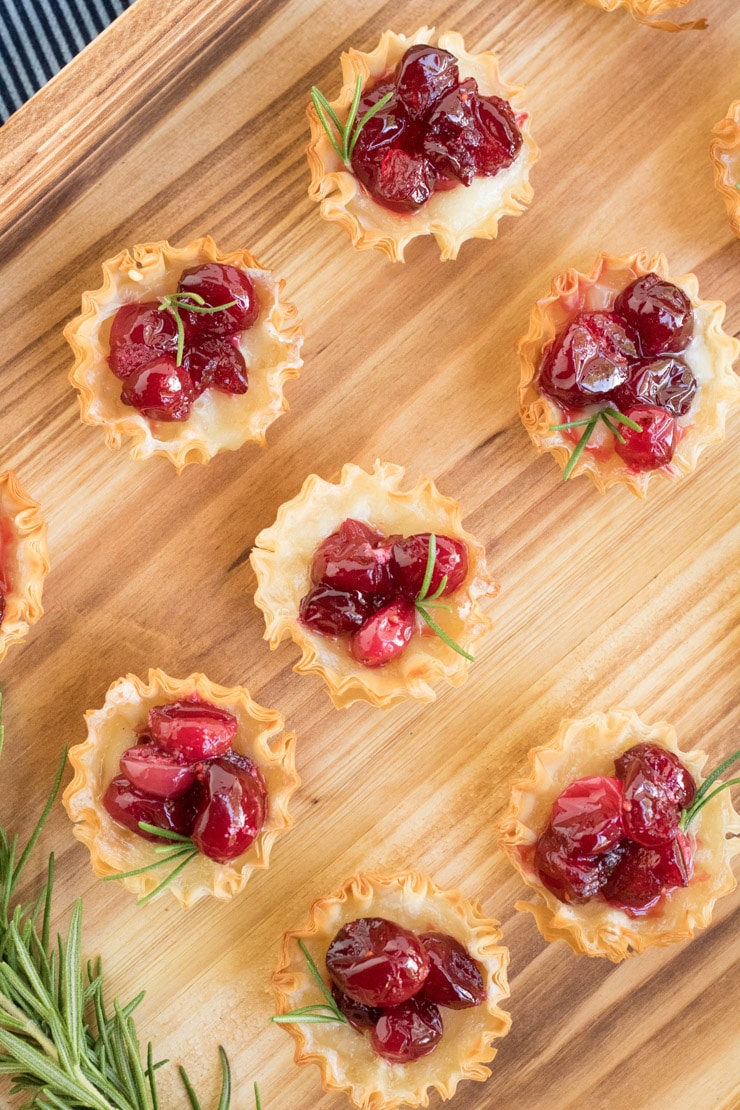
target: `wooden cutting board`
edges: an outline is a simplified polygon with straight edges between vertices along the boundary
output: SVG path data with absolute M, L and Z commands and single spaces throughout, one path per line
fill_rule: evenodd
M 736 97 L 740 15 L 736 0 L 697 0 L 690 8 L 709 19 L 708 31 L 667 35 L 571 0 L 381 4 L 375 0 L 140 0 L 0 131 L 0 303 L 2 307 L 0 469 L 14 467 L 49 519 L 52 568 L 45 593 L 46 616 L 2 664 L 6 726 L 1 820 L 28 832 L 46 796 L 61 745 L 84 739 L 83 710 L 100 705 L 114 678 L 158 666 L 179 677 L 200 669 L 218 683 L 243 683 L 296 730 L 302 788 L 293 805 L 296 823 L 239 899 L 182 912 L 166 898 L 140 909 L 122 887 L 98 883 L 59 806 L 41 843 L 58 854 L 60 919 L 80 893 L 85 899 L 85 954 L 102 953 L 114 990 L 127 998 L 146 986 L 139 1031 L 164 1055 L 185 1062 L 207 1101 L 216 1084 L 218 1042 L 226 1045 L 237 1077 L 234 1110 L 251 1109 L 251 1081 L 259 1080 L 266 1110 L 341 1110 L 345 1098 L 321 1094 L 316 1069 L 294 1067 L 290 1037 L 267 1021 L 273 1007 L 268 982 L 283 929 L 303 920 L 310 903 L 359 868 L 420 868 L 500 917 L 511 953 L 512 1025 L 486 1085 L 462 1084 L 456 1109 L 705 1110 L 739 1106 L 737 896 L 719 903 L 712 928 L 694 941 L 613 966 L 543 942 L 531 919 L 513 910 L 523 887 L 497 847 L 493 827 L 530 747 L 549 740 L 563 717 L 621 704 L 674 724 L 685 747 L 702 746 L 715 761 L 737 746 L 738 419 L 723 445 L 707 451 L 695 476 L 639 502 L 622 489 L 601 497 L 585 478 L 563 485 L 550 457 L 536 457 L 517 416 L 515 340 L 526 328 L 530 305 L 563 266 L 589 267 L 598 250 L 664 249 L 676 274 L 696 270 L 704 296 L 728 301 L 727 330 L 740 331 L 740 252 L 713 186 L 707 148 L 711 128 Z M 267 651 L 248 555 L 255 536 L 312 471 L 333 479 L 347 460 L 370 466 L 375 457 L 403 464 L 412 483 L 425 473 L 464 505 L 466 526 L 484 542 L 502 593 L 489 607 L 496 622 L 465 687 L 385 713 L 360 705 L 336 712 L 318 679 L 294 675 L 295 647 Z M 81 290 L 98 286 L 101 260 L 136 242 L 167 237 L 178 245 L 207 232 L 225 249 L 247 247 L 283 277 L 305 323 L 305 373 L 287 388 L 292 410 L 270 429 L 267 451 L 249 446 L 177 475 L 164 459 L 140 464 L 105 447 L 101 431 L 80 425 L 62 326 L 78 309 Z M 386 26 L 409 33 L 425 23 L 461 31 L 470 49 L 497 49 L 506 79 L 524 85 L 542 158 L 533 172 L 534 204 L 521 219 L 503 221 L 499 241 L 466 243 L 457 262 L 440 265 L 433 242 L 416 242 L 403 266 L 354 250 L 307 198 L 305 105 L 312 82 L 333 96 L 339 84 L 338 53 L 349 45 L 370 49 Z M 174 1078 L 165 1082 L 165 1107 L 182 1105 Z

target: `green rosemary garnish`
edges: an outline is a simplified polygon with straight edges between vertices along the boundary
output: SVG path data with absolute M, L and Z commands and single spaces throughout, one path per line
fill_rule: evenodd
M 262 1110 L 262 1104 L 259 1091 L 257 1082 L 255 1080 L 254 1086 L 255 1110 Z
M 365 113 L 358 123 L 357 115 L 362 92 L 362 77 L 358 73 L 351 107 L 345 123 L 341 123 L 336 113 L 327 99 L 315 85 L 311 90 L 311 98 L 320 121 L 334 149 L 344 164 L 348 167 L 356 143 L 361 131 L 368 121 L 383 107 L 387 104 L 393 95 L 392 90 L 385 95 Z M 339 137 L 339 144 L 334 136 L 334 129 Z
M 167 845 L 154 848 L 154 852 L 161 857 L 150 864 L 125 872 L 120 872 L 103 877 L 102 881 L 111 881 L 143 874 L 157 869 L 171 862 L 176 862 L 176 866 L 153 890 L 138 900 L 136 904 L 145 904 L 162 891 L 187 865 L 199 852 L 192 839 L 186 836 L 140 821 L 139 826 L 142 830 L 171 842 Z
M 324 982 L 303 940 L 298 939 L 298 944 L 306 960 L 310 972 L 326 1000 L 326 1003 L 310 1005 L 283 1014 L 272 1016 L 270 1020 L 276 1023 L 317 1023 L 338 1022 L 349 1024 L 347 1019 L 340 1011 L 329 989 Z
M 426 623 L 438 637 L 456 652 L 471 662 L 475 661 L 473 656 L 468 653 L 432 619 L 428 611 L 429 607 L 451 611 L 451 606 L 437 601 L 446 587 L 448 580 L 447 574 L 443 577 L 436 591 L 431 595 L 427 596 L 432 577 L 436 553 L 436 534 L 430 533 L 427 562 L 421 589 L 414 603 L 417 611 Z
M 152 1043 L 148 1044 L 144 1063 L 132 1014 L 145 996 L 143 991 L 125 1006 L 114 1000 L 111 1013 L 104 1002 L 104 977 L 100 960 L 82 965 L 82 900 L 74 902 L 66 936 L 51 937 L 51 919 L 55 866 L 53 852 L 49 855 L 46 880 L 34 901 L 23 903 L 16 900 L 16 888 L 56 799 L 67 759 L 64 749 L 50 796 L 27 844 L 19 856 L 18 836 L 10 837 L 0 825 L 0 1074 L 12 1078 L 11 1094 L 26 1093 L 26 1110 L 159 1110 L 156 1073 L 167 1061 L 155 1062 Z M 218 1110 L 230 1110 L 230 1083 L 228 1062 L 224 1050 L 219 1048 L 223 1076 Z M 191 1110 L 198 1110 L 197 1099 L 188 1082 L 186 1089 Z
M 550 426 L 549 431 L 565 430 L 581 426 L 585 429 L 574 449 L 563 472 L 563 480 L 568 481 L 597 424 L 601 420 L 613 435 L 624 445 L 625 441 L 615 424 L 623 424 L 638 432 L 642 431 L 641 426 L 611 406 L 596 412 L 593 416 Z
M 699 811 L 718 794 L 723 790 L 734 785 L 740 784 L 740 778 L 731 779 L 721 785 L 709 794 L 710 789 L 719 777 L 731 766 L 740 760 L 740 750 L 738 750 L 721 763 L 704 781 L 698 789 L 690 806 L 683 812 L 680 823 L 681 829 L 686 829 Z
M 180 314 L 182 310 L 203 314 L 212 314 L 234 306 L 238 303 L 236 299 L 219 306 L 207 306 L 203 297 L 198 294 L 189 292 L 176 292 L 163 296 L 160 300 L 159 311 L 169 311 L 174 317 L 177 329 L 178 337 L 176 364 L 179 368 L 182 364 L 185 337 L 184 324 Z

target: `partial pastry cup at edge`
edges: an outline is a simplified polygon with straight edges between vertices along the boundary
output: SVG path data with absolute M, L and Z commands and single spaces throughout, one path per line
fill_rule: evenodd
M 532 892 L 532 900 L 516 902 L 516 909 L 533 914 L 538 930 L 547 941 L 564 940 L 576 952 L 617 962 L 655 946 L 663 946 L 692 938 L 697 930 L 709 926 L 715 901 L 736 887 L 731 861 L 740 848 L 740 817 L 734 809 L 728 790 L 700 809 L 689 830 L 696 839 L 694 876 L 687 887 L 674 890 L 664 899 L 658 910 L 637 919 L 598 898 L 576 906 L 563 903 L 540 882 L 533 867 L 534 846 L 548 823 L 554 799 L 572 782 L 583 777 L 614 774 L 614 760 L 632 745 L 647 742 L 658 744 L 678 756 L 700 785 L 707 754 L 700 750 L 684 752 L 679 748 L 675 729 L 667 722 L 645 725 L 634 710 L 613 709 L 606 713 L 595 712 L 580 720 L 565 719 L 553 741 L 529 752 L 530 777 L 512 783 L 510 807 L 498 825 L 500 844 Z
M 590 5 L 611 13 L 622 7 L 628 12 L 639 22 L 646 22 L 652 17 L 664 12 L 680 8 L 692 2 L 692 0 L 585 0 Z M 680 31 L 686 29 L 704 29 L 706 25 L 706 19 L 699 19 L 685 24 L 677 24 L 670 21 L 658 21 L 650 20 L 649 25 L 662 30 L 673 31 Z
M 376 460 L 371 475 L 355 464 L 346 464 L 336 485 L 311 474 L 296 497 L 280 506 L 275 524 L 257 535 L 250 559 L 258 580 L 254 603 L 264 612 L 266 627 L 264 636 L 273 651 L 285 639 L 293 639 L 303 654 L 293 669 L 299 673 L 317 673 L 325 680 L 331 700 L 338 709 L 363 699 L 380 708 L 389 708 L 408 697 L 424 701 L 435 701 L 436 694 L 429 683 L 442 678 L 456 688 L 466 680 L 470 662 L 421 625 L 400 657 L 381 667 L 368 669 L 351 656 L 346 637 L 335 639 L 313 632 L 298 621 L 300 601 L 311 589 L 310 570 L 315 549 L 348 518 L 357 518 L 383 530 L 386 534 L 432 532 L 465 541 L 469 555 L 468 577 L 459 589 L 443 599 L 452 606 L 452 612 L 435 611 L 435 618 L 468 654 L 492 627 L 492 621 L 480 610 L 479 601 L 484 595 L 496 595 L 498 586 L 487 572 L 484 547 L 463 528 L 461 505 L 440 493 L 431 479 L 423 478 L 412 489 L 400 490 L 404 468 Z
M 698 294 L 698 282 L 694 274 L 671 277 L 664 254 L 651 255 L 645 250 L 625 256 L 599 255 L 590 275 L 571 268 L 553 278 L 549 294 L 536 302 L 531 311 L 528 333 L 517 342 L 521 371 L 518 393 L 521 419 L 538 453 L 549 451 L 563 470 L 576 444 L 566 432 L 549 430 L 551 426 L 563 422 L 562 410 L 556 401 L 540 392 L 537 382 L 544 348 L 552 342 L 578 310 L 606 308 L 616 294 L 638 277 L 654 271 L 682 289 L 691 300 L 695 321 L 694 338 L 682 355 L 698 379 L 698 387 L 689 412 L 677 420 L 682 433 L 671 463 L 654 471 L 635 471 L 614 452 L 608 431 L 599 424 L 576 466 L 571 479 L 586 473 L 602 493 L 614 485 L 623 484 L 639 497 L 645 497 L 650 482 L 673 481 L 694 471 L 703 449 L 724 439 L 726 415 L 740 406 L 740 380 L 731 367 L 740 353 L 740 342 L 722 330 L 726 306 L 722 301 L 703 301 Z
M 339 224 L 349 234 L 356 250 L 378 248 L 392 261 L 403 261 L 405 248 L 415 237 L 432 234 L 440 247 L 442 261 L 456 258 L 462 243 L 471 238 L 494 239 L 498 233 L 498 223 L 503 215 L 521 215 L 534 197 L 528 173 L 541 154 L 530 133 L 529 117 L 520 105 L 525 89 L 505 83 L 499 74 L 498 57 L 490 51 L 472 55 L 465 50 L 462 36 L 454 31 L 438 35 L 436 45 L 457 56 L 461 78 L 475 77 L 483 95 L 496 95 L 512 102 L 524 142 L 513 164 L 492 177 L 475 177 L 471 185 L 436 193 L 416 212 L 396 213 L 375 202 L 351 172 L 345 168 L 331 144 L 312 104 L 306 108 L 312 135 L 306 149 L 311 176 L 308 197 L 320 203 L 322 218 Z M 383 33 L 376 48 L 367 54 L 352 48 L 341 56 L 342 88 L 338 97 L 330 102 L 340 120 L 345 120 L 354 95 L 357 76 L 362 76 L 363 87 L 393 70 L 407 49 L 415 44 L 434 44 L 434 28 L 423 27 L 408 37 L 389 31 Z
M 710 153 L 713 165 L 715 186 L 722 197 L 726 207 L 730 224 L 736 236 L 740 239 L 740 170 L 740 99 L 731 103 L 726 117 L 716 124 L 712 132 L 713 137 L 710 146 Z
M 510 996 L 507 979 L 508 949 L 502 946 L 498 920 L 484 917 L 479 906 L 456 891 L 441 890 L 429 877 L 414 871 L 388 876 L 360 872 L 345 881 L 337 891 L 313 903 L 306 925 L 284 933 L 281 959 L 272 977 L 278 1013 L 323 1001 L 297 943 L 302 939 L 325 980 L 325 957 L 330 943 L 343 924 L 361 917 L 382 916 L 416 932 L 439 931 L 453 935 L 467 950 L 482 970 L 488 998 L 481 1006 L 463 1010 L 441 1009 L 445 1031 L 433 1054 L 406 1065 L 390 1065 L 375 1053 L 367 1037 L 342 1024 L 287 1024 L 283 1026 L 295 1040 L 295 1062 L 317 1064 L 325 1091 L 343 1091 L 357 1110 L 393 1110 L 400 1106 L 429 1106 L 428 1090 L 436 1090 L 445 1101 L 453 1097 L 461 1079 L 483 1081 L 491 1074 L 488 1066 L 497 1052 L 492 1042 L 508 1033 L 512 1019 L 498 1004 Z
M 287 804 L 301 782 L 295 770 L 295 733 L 284 731 L 284 718 L 280 713 L 255 703 L 244 687 L 223 687 L 196 673 L 184 679 L 173 679 L 160 670 L 150 669 L 147 682 L 130 673 L 110 686 L 102 709 L 87 711 L 88 741 L 69 749 L 69 759 L 75 775 L 63 794 L 63 804 L 74 825 L 74 836 L 89 848 L 93 873 L 102 878 L 143 867 L 156 861 L 155 845 L 114 821 L 103 805 L 103 796 L 111 780 L 120 772 L 119 761 L 123 751 L 137 743 L 136 729 L 146 724 L 150 707 L 173 702 L 193 694 L 236 715 L 239 723 L 233 750 L 254 760 L 267 786 L 268 814 L 262 831 L 242 856 L 222 865 L 199 853 L 158 897 L 170 892 L 180 904 L 190 906 L 208 894 L 225 901 L 242 891 L 253 871 L 267 868 L 273 842 L 293 824 Z M 148 894 L 167 876 L 167 866 L 120 881 L 140 898 Z
M 25 638 L 31 624 L 39 620 L 43 614 L 42 599 L 44 580 L 49 571 L 47 540 L 47 525 L 41 515 L 39 504 L 27 494 L 13 470 L 0 473 L 0 557 L 7 568 L 10 588 L 5 597 L 5 611 L 0 627 L 0 662 L 4 659 L 9 647 Z
M 250 441 L 266 447 L 266 429 L 289 407 L 283 392 L 286 381 L 298 377 L 303 364 L 300 355 L 302 336 L 295 306 L 282 299 L 283 283 L 246 251 L 221 252 L 209 235 L 179 248 L 162 241 L 139 244 L 102 263 L 103 285 L 98 289 L 82 293 L 82 312 L 68 323 L 63 332 L 76 357 L 68 378 L 79 392 L 82 423 L 103 426 L 108 447 L 119 450 L 125 437 L 132 438 L 131 456 L 138 460 L 160 455 L 169 458 L 179 473 L 190 462 L 206 463 L 220 451 L 237 449 Z M 207 262 L 230 264 L 249 274 L 260 300 L 260 315 L 252 328 L 242 332 L 239 348 L 247 364 L 249 388 L 245 395 L 233 395 L 209 388 L 194 402 L 187 421 L 152 421 L 121 401 L 121 382 L 112 372 L 107 363 L 109 327 L 116 310 L 127 302 L 154 300 L 175 290 L 183 269 Z

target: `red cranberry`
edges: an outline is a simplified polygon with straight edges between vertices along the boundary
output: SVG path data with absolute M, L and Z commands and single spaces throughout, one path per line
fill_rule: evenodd
M 184 366 L 178 367 L 173 355 L 157 355 L 142 368 L 134 372 L 124 381 L 121 396 L 123 403 L 134 407 L 144 416 L 152 420 L 171 421 L 187 420 L 195 393 L 190 376 Z
M 604 885 L 603 894 L 606 900 L 633 915 L 645 913 L 657 904 L 663 892 L 662 883 L 655 870 L 659 854 L 654 850 L 628 841 L 622 858 Z
M 595 776 L 577 780 L 569 785 L 558 797 L 553 805 L 550 820 L 551 831 L 567 843 L 569 853 L 581 856 L 598 855 L 616 846 L 624 835 L 622 818 L 623 796 L 622 784 L 619 779 L 603 776 Z
M 638 356 L 635 340 L 615 313 L 598 311 L 577 314 L 565 330 L 546 351 L 540 372 L 539 384 L 544 393 L 566 404 L 578 407 L 610 400 L 616 389 L 628 379 L 630 361 Z
M 346 1017 L 351 1026 L 361 1032 L 374 1028 L 382 1012 L 380 1008 L 366 1006 L 343 993 L 333 982 L 331 988 L 332 996 L 342 1014 Z
M 206 306 L 220 306 L 236 299 L 236 305 L 222 311 L 208 314 L 183 311 L 182 316 L 188 337 L 198 336 L 225 337 L 251 328 L 259 316 L 260 306 L 254 286 L 247 274 L 232 265 L 211 262 L 182 271 L 178 285 L 178 292 L 194 293 L 203 298 Z
M 429 958 L 429 973 L 420 992 L 426 1000 L 454 1009 L 463 1009 L 479 1005 L 486 999 L 486 990 L 479 967 L 462 945 L 452 937 L 443 933 L 431 932 L 420 935 L 420 939 Z
M 454 55 L 442 49 L 420 44 L 409 48 L 398 63 L 395 74 L 395 81 L 398 94 L 410 118 L 417 119 L 425 115 L 436 101 L 459 81 L 458 63 Z
M 163 751 L 152 745 L 140 744 L 123 752 L 120 762 L 121 770 L 134 787 L 158 798 L 175 798 L 187 792 L 194 784 L 196 780 L 195 770 L 191 764 L 182 762 L 176 757 Z
M 653 356 L 666 352 L 676 353 L 685 349 L 691 341 L 693 330 L 693 313 L 689 298 L 679 287 L 651 272 L 628 285 L 617 297 L 614 306 L 615 311 L 634 328 L 638 334 L 643 354 Z
M 534 863 L 540 882 L 560 900 L 567 903 L 584 903 L 600 891 L 622 854 L 622 843 L 597 856 L 579 856 L 570 852 L 568 844 L 548 827 L 538 840 L 535 851 Z
M 435 1049 L 443 1034 L 443 1023 L 438 1007 L 418 995 L 399 1005 L 383 1010 L 370 1036 L 372 1046 L 378 1054 L 391 1063 L 405 1064 L 430 1054 Z
M 624 412 L 635 406 L 653 406 L 665 409 L 675 416 L 685 415 L 690 409 L 697 386 L 696 379 L 687 364 L 679 357 L 669 356 L 639 363 L 631 367 L 629 379 L 616 391 L 615 400 L 617 407 Z
M 0 592 L 0 626 L 4 618 L 6 607 L 6 600 L 5 595 L 1 589 Z
M 359 592 L 371 595 L 387 593 L 390 587 L 390 573 L 389 569 L 390 549 L 388 545 L 379 546 L 383 537 L 362 523 L 350 519 L 343 522 L 338 531 L 326 538 L 318 547 L 312 560 L 311 575 L 313 583 L 324 585 L 343 592 Z
M 644 744 L 628 750 L 615 764 L 616 771 L 624 777 L 624 833 L 632 840 L 647 847 L 659 845 L 674 839 L 678 829 L 681 812 L 693 797 L 694 785 L 689 773 L 672 754 L 656 745 Z
M 437 173 L 456 178 L 465 185 L 470 186 L 476 171 L 476 150 L 481 141 L 477 128 L 473 105 L 478 89 L 476 79 L 468 78 L 452 88 L 437 101 L 428 118 L 422 149 Z
M 110 352 L 108 358 L 110 369 L 119 379 L 125 379 L 151 361 L 156 355 L 174 353 L 177 348 L 177 328 L 173 315 L 165 310 L 160 310 L 158 302 L 138 302 L 121 306 L 117 311 L 112 322 L 109 341 Z
M 369 617 L 358 631 L 353 634 L 351 645 L 352 654 L 357 661 L 368 667 L 380 667 L 400 655 L 408 643 L 414 631 L 416 619 L 416 611 L 413 603 L 403 597 L 399 596 L 378 610 L 373 616 Z
M 164 843 L 163 839 L 139 829 L 139 821 L 186 836 L 191 835 L 198 799 L 198 787 L 179 797 L 166 799 L 154 797 L 134 787 L 124 775 L 119 775 L 112 780 L 103 797 L 103 805 L 112 818 L 117 822 L 146 839 Z
M 682 809 L 688 808 L 694 799 L 696 787 L 692 775 L 676 755 L 658 744 L 647 742 L 632 746 L 615 760 L 615 772 L 625 783 L 630 776 L 640 773 L 657 784 L 669 799 Z
M 434 186 L 435 173 L 423 154 L 412 149 L 412 137 L 403 105 L 395 96 L 367 122 L 359 133 L 351 159 L 352 171 L 378 202 L 396 211 L 412 211 L 428 200 Z M 358 113 L 360 118 L 380 97 L 376 94 L 361 99 Z
M 194 699 L 187 699 L 167 705 L 153 707 L 149 712 L 148 726 L 155 741 L 162 749 L 192 762 L 220 756 L 227 752 L 230 748 L 238 727 L 237 718 L 225 709 Z
M 343 925 L 332 941 L 327 952 L 326 964 L 330 977 L 343 993 L 366 1006 L 375 1007 L 397 1006 L 418 992 L 429 972 L 429 961 L 421 941 L 412 931 L 384 918 L 371 917 L 358 919 Z
M 509 102 L 502 98 L 477 96 L 473 100 L 473 116 L 479 141 L 475 148 L 475 164 L 477 173 L 486 176 L 493 176 L 513 163 L 522 145 L 523 139 L 516 122 L 513 110 Z
M 694 862 L 694 855 L 691 843 L 684 833 L 679 829 L 674 840 L 669 843 L 650 849 L 658 856 L 655 871 L 664 889 L 668 890 L 687 886 L 693 874 Z
M 206 856 L 220 863 L 226 863 L 242 855 L 261 832 L 267 815 L 267 796 L 264 783 L 249 771 L 242 770 L 232 759 L 216 758 L 206 765 L 202 780 L 204 798 L 198 810 L 191 835 L 196 847 Z
M 224 762 L 234 764 L 239 770 L 252 776 L 261 788 L 265 788 L 264 780 L 260 771 L 256 764 L 247 756 L 236 751 L 232 748 L 219 758 Z
M 620 425 L 620 431 L 625 441 L 621 443 L 615 437 L 614 448 L 617 454 L 633 469 L 640 471 L 657 469 L 669 463 L 673 456 L 677 441 L 677 424 L 674 416 L 662 409 L 650 406 L 639 406 L 627 410 L 626 415 L 640 425 L 641 431 L 637 431 L 625 425 Z
M 318 586 L 311 590 L 301 601 L 299 611 L 299 621 L 323 635 L 334 636 L 357 631 L 372 612 L 372 607 L 365 595 L 355 591 L 351 592 L 336 590 L 327 586 Z
M 183 362 L 191 377 L 196 394 L 200 395 L 207 388 L 211 387 L 230 394 L 245 394 L 248 389 L 248 373 L 245 361 L 240 351 L 229 339 L 211 338 L 199 338 L 196 345 L 186 349 Z
M 394 582 L 405 595 L 415 599 L 421 590 L 428 560 L 430 533 L 422 533 L 400 539 L 393 544 L 391 556 L 391 571 Z M 452 593 L 461 586 L 468 573 L 468 552 L 466 544 L 462 541 L 441 535 L 435 535 L 436 553 L 428 594 L 436 592 L 444 576 L 448 576 L 444 594 Z

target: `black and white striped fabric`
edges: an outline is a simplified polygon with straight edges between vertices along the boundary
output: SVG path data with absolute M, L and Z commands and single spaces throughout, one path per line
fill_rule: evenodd
M 135 0 L 0 0 L 0 123 L 4 121 Z

